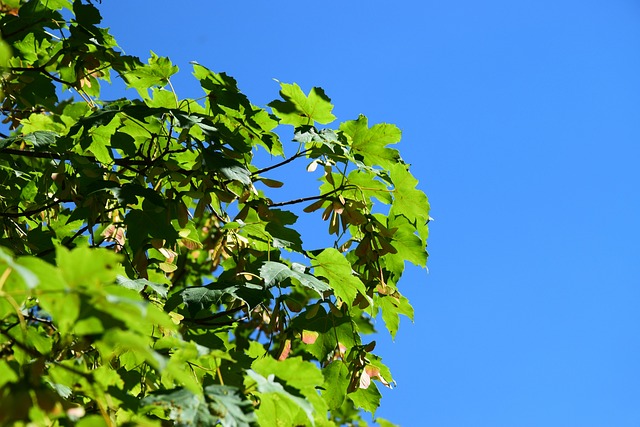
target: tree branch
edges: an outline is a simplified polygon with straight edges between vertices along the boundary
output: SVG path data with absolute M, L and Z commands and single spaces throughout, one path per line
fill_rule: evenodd
M 19 72 L 37 72 L 43 74 L 52 80 L 72 87 L 76 87 L 76 83 L 72 82 L 66 81 L 54 75 L 47 71 L 42 67 L 12 67 L 8 70 Z
M 256 171 L 251 174 L 251 176 L 253 176 L 261 174 L 285 165 L 300 157 L 301 157 L 305 154 L 311 150 L 307 149 L 295 154 L 295 155 L 281 162 L 276 164 Z
M 326 197 L 337 192 L 345 189 L 345 187 L 340 187 L 333 190 L 323 194 L 317 196 L 313 196 L 296 199 L 284 202 L 273 203 L 268 205 L 269 208 L 289 205 L 294 204 L 301 203 L 314 200 L 318 200 Z
M 201 318 L 185 318 L 185 320 L 195 323 L 205 322 L 209 322 L 222 317 L 234 314 L 243 309 L 248 307 L 244 305 L 240 305 L 240 306 L 213 314 L 213 315 Z
M 11 218 L 19 218 L 32 215 L 37 214 L 53 207 L 61 203 L 70 202 L 73 200 L 57 200 L 35 209 L 27 211 L 19 212 L 0 212 L 0 217 Z
M 0 155 L 2 154 L 15 155 L 25 157 L 58 160 L 67 160 L 71 155 L 75 155 L 94 163 L 98 163 L 100 162 L 93 156 L 82 155 L 75 153 L 36 152 L 36 151 L 5 148 L 0 150 Z M 160 157 L 153 160 L 143 160 L 124 158 L 119 158 L 113 159 L 113 164 L 124 167 L 129 166 L 145 166 L 150 167 L 158 164 L 161 158 Z M 185 169 L 180 168 L 173 171 L 187 174 L 191 172 Z

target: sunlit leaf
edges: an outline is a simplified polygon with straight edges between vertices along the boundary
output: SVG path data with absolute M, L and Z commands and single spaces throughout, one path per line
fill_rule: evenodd
M 377 124 L 370 128 L 368 126 L 368 119 L 364 116 L 360 114 L 359 119 L 342 123 L 340 129 L 349 139 L 353 152 L 357 155 L 361 157 L 364 164 L 370 166 L 380 166 L 386 169 L 391 166 L 396 164 L 400 159 L 399 153 L 396 149 L 387 148 L 388 145 L 398 143 L 401 138 L 401 132 L 396 126 L 388 124 Z
M 281 123 L 295 126 L 308 125 L 312 125 L 316 122 L 326 124 L 335 120 L 335 116 L 331 113 L 333 106 L 322 88 L 313 87 L 307 96 L 296 83 L 292 84 L 281 83 L 281 89 L 280 94 L 284 101 L 278 100 L 273 101 L 269 105 L 277 116 L 281 119 Z
M 324 277 L 329 280 L 329 285 L 334 291 L 335 295 L 345 302 L 350 303 L 354 301 L 358 292 L 364 295 L 366 291 L 362 282 L 354 273 L 351 265 L 341 253 L 335 249 L 328 248 L 315 257 L 313 265 L 315 274 Z
M 252 370 L 248 370 L 247 373 L 249 378 L 256 382 L 258 391 L 263 394 L 268 394 L 273 393 L 285 398 L 285 400 L 291 402 L 304 411 L 310 422 L 313 423 L 313 407 L 306 399 L 292 394 L 288 391 L 279 383 L 274 380 L 274 376 L 270 375 L 266 378 Z

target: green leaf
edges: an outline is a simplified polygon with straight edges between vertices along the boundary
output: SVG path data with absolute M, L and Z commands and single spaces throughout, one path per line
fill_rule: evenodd
M 376 385 L 371 383 L 369 387 L 365 389 L 359 388 L 355 391 L 347 395 L 357 408 L 360 408 L 374 415 L 376 411 L 380 404 L 381 395 Z
M 176 426 L 185 427 L 199 425 L 214 425 L 218 422 L 219 418 L 211 414 L 202 396 L 197 395 L 186 389 L 176 389 L 174 390 L 162 391 L 151 394 L 142 399 L 141 404 L 147 406 L 156 406 L 162 408 L 165 412 L 168 419 L 174 421 Z
M 80 309 L 80 300 L 78 294 L 71 292 L 71 288 L 66 282 L 60 269 L 40 259 L 33 257 L 23 257 L 19 259 L 19 263 L 36 275 L 39 281 L 37 288 L 39 293 L 38 300 L 41 309 L 48 313 L 54 321 L 60 333 L 65 334 L 71 331 L 79 315 Z
M 297 280 L 300 284 L 317 292 L 322 297 L 323 293 L 332 289 L 326 283 L 319 280 L 313 276 L 305 273 L 305 268 L 302 264 L 293 263 L 293 269 L 282 263 L 267 261 L 262 266 L 260 269 L 260 275 L 265 281 L 265 286 L 270 287 L 288 278 Z
M 349 317 L 345 316 L 338 317 L 331 312 L 328 313 L 320 304 L 317 304 L 302 312 L 293 320 L 292 324 L 296 332 L 299 333 L 302 341 L 305 336 L 313 338 L 304 342 L 303 349 L 320 361 L 324 361 L 330 356 L 338 354 L 342 351 L 351 349 L 354 345 L 359 345 L 360 341 L 359 336 L 354 333 L 354 326 Z
M 230 284 L 223 282 L 215 282 L 205 286 L 200 286 L 185 288 L 173 294 L 167 301 L 164 307 L 165 311 L 171 311 L 184 302 L 186 309 L 192 317 L 202 310 L 207 310 L 212 307 L 218 305 L 222 302 L 222 298 L 226 295 L 242 300 L 251 308 L 261 303 L 265 297 L 267 291 L 262 286 L 249 283 L 239 284 Z
M 36 108 L 43 105 L 46 108 L 52 108 L 58 100 L 56 93 L 55 86 L 51 80 L 43 75 L 35 72 L 25 72 L 24 75 L 27 75 L 30 80 L 29 84 L 25 86 L 24 90 L 20 91 L 18 98 L 25 107 L 32 108 Z
M 12 382 L 17 382 L 19 379 L 19 377 L 15 370 L 6 360 L 2 359 L 0 362 L 0 389 L 6 384 Z
M 430 208 L 427 197 L 422 191 L 417 189 L 418 182 L 409 171 L 407 165 L 398 163 L 390 166 L 390 176 L 394 186 L 393 194 L 394 198 L 390 212 L 390 216 L 399 215 L 403 215 L 413 224 L 424 224 L 428 221 Z
M 284 101 L 276 100 L 271 102 L 269 105 L 273 110 L 275 115 L 280 118 L 282 124 L 289 124 L 294 126 L 311 125 L 315 122 L 326 124 L 334 121 L 336 117 L 331 113 L 333 106 L 330 99 L 325 93 L 323 89 L 316 87 L 312 88 L 308 95 L 305 95 L 301 89 L 297 84 L 291 84 L 281 83 L 281 89 L 280 94 Z
M 170 311 L 182 303 L 184 303 L 189 313 L 192 317 L 202 310 L 218 305 L 224 293 L 223 291 L 216 289 L 210 289 L 206 287 L 190 287 L 182 290 L 172 295 L 167 301 L 165 307 L 165 311 Z
M 355 299 L 359 291 L 362 295 L 366 295 L 366 290 L 361 280 L 356 277 L 348 260 L 337 250 L 333 248 L 327 248 L 314 258 L 313 266 L 315 275 L 325 277 L 329 282 L 329 286 L 333 289 L 336 296 L 346 303 L 351 304 Z
M 0 68 L 2 68 L 7 67 L 12 56 L 12 50 L 11 48 L 5 41 L 0 39 Z M 0 95 L 2 95 L 1 92 Z
M 266 378 L 254 371 L 250 369 L 247 372 L 248 377 L 256 382 L 258 391 L 263 394 L 268 394 L 273 393 L 278 395 L 293 403 L 298 407 L 303 410 L 312 425 L 314 423 L 313 410 L 313 406 L 308 401 L 301 397 L 293 395 L 286 390 L 284 388 L 280 383 L 274 381 L 274 375 L 270 375 Z
M 341 407 L 346 397 L 351 375 L 348 365 L 339 359 L 332 362 L 322 370 L 325 380 L 324 391 L 323 389 L 322 395 L 328 405 L 330 410 L 334 410 Z
M 209 149 L 205 149 L 202 153 L 207 167 L 218 171 L 226 178 L 230 180 L 237 181 L 245 185 L 251 185 L 251 173 L 246 167 L 236 160 L 225 157 L 222 153 Z
M 404 315 L 413 321 L 414 313 L 413 308 L 410 304 L 407 298 L 398 294 L 392 295 L 382 295 L 374 297 L 376 303 L 381 309 L 382 313 L 382 317 L 388 330 L 394 339 L 399 328 L 400 322 L 399 316 Z
M 376 417 L 375 422 L 379 424 L 380 427 L 400 427 L 400 426 L 389 421 L 385 419 L 381 418 L 377 418 Z
M 283 360 L 277 360 L 271 357 L 264 357 L 255 360 L 251 366 L 254 371 L 264 376 L 273 375 L 284 381 L 287 385 L 302 391 L 306 389 L 311 389 L 315 393 L 315 388 L 321 386 L 325 380 L 323 376 L 324 369 L 322 372 L 313 363 L 304 360 L 300 357 L 294 357 Z
M 285 248 L 300 252 L 302 251 L 302 242 L 300 233 L 296 230 L 286 226 L 295 224 L 297 219 L 296 215 L 290 212 L 278 209 L 270 209 L 268 221 L 265 227 L 265 231 L 273 238 L 272 242 L 273 246 Z
M 118 354 L 130 351 L 138 356 L 142 361 L 146 361 L 151 367 L 161 370 L 166 366 L 166 359 L 151 347 L 148 338 L 134 331 L 128 330 L 121 330 L 111 327 L 95 345 L 102 357 L 108 360 Z M 140 322 L 140 316 L 137 321 Z
M 28 342 L 29 346 L 34 348 L 41 354 L 47 354 L 51 351 L 53 343 L 50 337 L 46 336 L 42 334 L 38 331 L 33 328 L 28 328 L 26 335 L 26 342 Z
M 266 299 L 270 299 L 271 297 L 268 291 L 261 285 L 246 282 L 232 285 L 221 282 L 215 282 L 207 286 L 213 289 L 217 289 L 221 290 L 226 294 L 234 297 L 243 301 L 248 307 L 250 309 L 255 307 L 261 303 Z
M 9 268 L 15 271 L 22 279 L 28 288 L 35 288 L 40 281 L 36 274 L 35 274 L 15 261 L 11 255 L 6 252 L 4 248 L 0 248 L 0 262 L 4 264 Z
M 50 131 L 37 130 L 28 134 L 6 138 L 0 140 L 0 149 L 5 148 L 15 143 L 20 143 L 24 141 L 32 146 L 36 149 L 45 149 L 54 144 L 60 135 L 56 132 Z
M 114 267 L 121 257 L 108 249 L 81 247 L 71 251 L 62 246 L 57 248 L 56 256 L 57 264 L 61 271 L 66 282 L 72 287 L 80 287 L 89 288 L 96 287 L 105 283 L 113 283 L 116 278 L 116 273 Z
M 142 209 L 131 209 L 127 214 L 124 221 L 127 228 L 127 238 L 131 247 L 136 251 L 142 247 L 149 236 L 150 237 L 175 242 L 179 237 L 178 233 L 172 225 L 167 220 L 166 215 L 162 215 L 166 210 L 161 208 L 154 202 L 152 197 L 148 197 L 144 199 L 150 203 L 143 203 Z
M 119 285 L 129 289 L 132 289 L 138 292 L 142 291 L 146 286 L 154 291 L 161 297 L 166 298 L 168 290 L 168 285 L 164 284 L 156 283 L 149 281 L 145 279 L 138 279 L 134 280 L 127 278 L 123 276 L 117 276 L 117 282 Z
M 104 419 L 101 415 L 97 415 L 88 415 L 83 417 L 77 422 L 76 427 L 106 427 L 108 426 Z
M 246 97 L 239 91 L 236 80 L 225 73 L 216 73 L 197 63 L 193 63 L 194 75 L 200 82 L 201 86 L 209 96 L 210 100 L 209 105 L 213 111 L 221 111 L 220 106 L 233 111 L 243 111 L 251 110 L 251 105 Z
M 145 90 L 153 86 L 163 86 L 167 84 L 171 76 L 178 72 L 178 67 L 173 65 L 169 59 L 164 57 L 159 57 L 152 51 L 151 56 L 148 61 L 148 65 L 140 65 L 124 74 L 125 79 L 128 85 L 138 90 L 141 96 L 148 97 Z
M 348 184 L 356 186 L 357 190 L 352 190 L 352 198 L 361 202 L 363 194 L 367 198 L 374 197 L 383 203 L 388 204 L 392 202 L 391 192 L 385 183 L 380 180 L 377 174 L 371 171 L 367 171 L 362 169 L 355 169 L 347 176 Z
M 340 125 L 340 129 L 350 142 L 351 147 L 354 154 L 362 158 L 362 162 L 368 166 L 380 166 L 386 169 L 400 162 L 399 152 L 394 149 L 387 148 L 387 145 L 398 143 L 401 138 L 401 132 L 396 126 L 389 124 L 377 124 L 370 128 L 368 126 L 368 119 L 361 114 L 357 120 L 349 121 L 345 122 Z
M 336 132 L 331 129 L 323 129 L 318 132 L 314 126 L 301 126 L 296 129 L 293 140 L 305 144 L 307 148 L 314 145 L 314 143 L 318 143 L 327 147 L 333 150 L 338 146 L 342 146 L 342 142 L 340 141 Z
M 110 148 L 111 144 L 111 140 L 117 129 L 118 125 L 117 121 L 115 119 L 107 125 L 93 128 L 88 131 L 85 140 L 89 141 L 87 148 L 96 158 L 101 164 L 108 164 L 113 162 L 113 157 Z
M 411 262 L 417 266 L 425 267 L 427 260 L 427 253 L 422 240 L 416 234 L 416 228 L 410 224 L 405 216 L 401 215 L 389 218 L 387 228 L 396 230 L 392 237 L 392 244 L 398 253 L 394 254 L 390 253 L 384 256 L 387 258 L 396 258 L 397 263 L 406 260 Z
M 208 386 L 204 390 L 206 399 L 211 413 L 217 415 L 220 423 L 223 427 L 248 427 L 255 424 L 256 418 L 253 412 L 253 404 L 242 395 L 237 388 L 233 387 L 213 384 Z
M 273 393 L 260 396 L 260 404 L 256 412 L 258 422 L 261 427 L 285 427 L 305 425 L 309 423 L 307 419 L 300 423 L 296 423 L 296 419 L 301 410 L 294 402 L 278 394 Z
M 75 14 L 77 19 L 85 24 L 96 24 L 100 23 L 102 19 L 99 12 L 96 7 L 92 4 L 83 4 L 78 1 L 74 1 L 73 6 L 73 11 Z
M 34 148 L 47 148 L 55 143 L 60 134 L 50 131 L 36 131 L 23 137 L 24 141 L 32 144 Z

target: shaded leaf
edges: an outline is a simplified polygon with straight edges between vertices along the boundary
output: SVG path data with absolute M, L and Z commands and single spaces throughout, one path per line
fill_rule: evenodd
M 256 420 L 253 410 L 253 404 L 242 395 L 237 388 L 233 387 L 213 384 L 205 387 L 204 391 L 207 402 L 212 414 L 218 417 L 220 424 L 224 427 L 247 427 L 255 424 Z
M 265 286 L 270 287 L 288 278 L 294 279 L 304 286 L 314 290 L 321 296 L 322 296 L 324 292 L 331 290 L 331 289 L 326 283 L 319 280 L 312 275 L 304 273 L 304 265 L 301 269 L 293 270 L 286 265 L 278 262 L 266 261 L 260 269 L 260 275 L 265 281 Z
M 148 287 L 157 293 L 160 297 L 166 298 L 168 290 L 168 285 L 165 284 L 155 283 L 145 279 L 137 279 L 135 280 L 129 279 L 123 276 L 118 276 L 116 280 L 119 285 L 140 292 L 146 287 Z

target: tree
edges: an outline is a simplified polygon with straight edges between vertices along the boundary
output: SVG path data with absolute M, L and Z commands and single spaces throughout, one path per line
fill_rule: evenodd
M 391 387 L 393 376 L 374 351 L 372 320 L 380 316 L 393 337 L 399 327 L 399 315 L 413 317 L 413 309 L 397 287 L 407 261 L 425 268 L 429 204 L 397 150 L 388 147 L 400 141 L 400 129 L 387 123 L 369 126 L 366 116 L 334 125 L 331 100 L 320 87 L 305 93 L 297 84 L 281 84 L 280 98 L 264 109 L 251 104 L 230 76 L 194 63 L 193 74 L 205 92 L 201 99 L 183 99 L 172 89 L 171 78 L 178 70 L 169 59 L 152 54 L 147 63 L 122 53 L 107 29 L 99 27 L 101 17 L 95 5 L 77 0 L 6 0 L 0 4 L 2 101 L 5 128 L 0 148 L 0 425 L 221 425 L 226 426 L 359 425 L 361 410 L 374 413 L 380 402 L 379 386 Z M 315 173 L 320 183 L 318 190 L 283 201 L 282 183 L 268 177 L 275 169 L 300 163 L 299 174 Z M 328 223 L 328 247 L 310 249 L 303 242 L 294 211 Z M 139 97 L 106 101 L 100 96 L 101 83 L 115 78 L 136 90 Z M 293 143 L 282 144 L 280 135 L 292 134 Z

